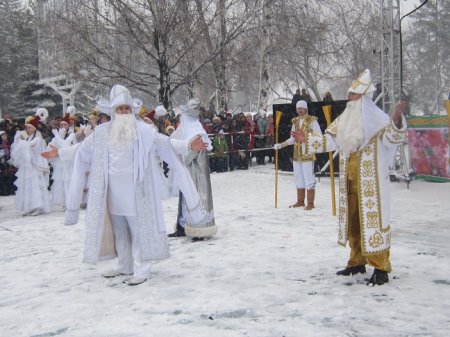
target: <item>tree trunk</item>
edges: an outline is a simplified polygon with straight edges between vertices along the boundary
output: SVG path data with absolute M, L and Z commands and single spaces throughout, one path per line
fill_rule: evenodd
M 224 112 L 227 108 L 227 97 L 228 87 L 226 79 L 226 68 L 227 58 L 224 49 L 224 45 L 227 33 L 226 28 L 226 19 L 225 0 L 219 0 L 219 17 L 221 30 L 220 35 L 219 57 L 211 59 L 215 80 L 217 93 L 216 96 L 218 100 L 218 112 Z M 199 17 L 200 23 L 203 27 L 205 41 L 210 55 L 214 54 L 214 49 L 212 41 L 204 15 L 201 0 L 195 0 L 197 11 Z
M 265 1 L 263 7 L 261 23 L 261 53 L 260 74 L 259 99 L 258 109 L 265 109 L 267 106 L 269 98 L 271 77 L 270 74 L 270 32 L 272 21 L 272 17 L 273 15 L 271 6 L 270 1 Z
M 157 62 L 159 71 L 159 80 L 158 95 L 159 103 L 163 105 L 166 109 L 170 107 L 171 97 L 170 76 L 170 72 L 169 67 L 167 61 L 167 53 L 166 49 L 165 40 L 156 29 L 154 32 L 154 46 L 157 52 L 158 58 Z

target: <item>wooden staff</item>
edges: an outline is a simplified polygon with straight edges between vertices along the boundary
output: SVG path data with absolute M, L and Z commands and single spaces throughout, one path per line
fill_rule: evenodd
M 329 152 L 330 173 L 331 183 L 331 189 L 332 209 L 332 215 L 336 217 L 336 207 L 335 192 L 334 171 L 334 165 L 333 156 L 332 152 Z M 330 124 L 331 122 L 331 105 L 322 106 L 325 117 L 327 125 L 327 128 Z
M 275 152 L 275 208 L 277 208 L 278 190 L 278 149 L 276 149 Z M 275 144 L 278 144 L 278 135 L 279 123 L 282 115 L 282 111 L 276 111 L 275 124 Z

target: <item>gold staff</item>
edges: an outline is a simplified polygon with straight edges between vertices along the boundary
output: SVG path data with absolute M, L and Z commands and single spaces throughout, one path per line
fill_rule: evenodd
M 276 149 L 275 152 L 275 208 L 277 208 L 278 188 L 278 149 Z M 276 111 L 275 126 L 275 144 L 278 144 L 278 133 L 279 123 L 282 115 L 282 111 Z
M 331 187 L 332 208 L 332 215 L 336 217 L 336 208 L 335 191 L 334 172 L 334 168 L 333 153 L 329 152 L 330 169 Z M 327 125 L 327 128 L 330 124 L 331 122 L 331 105 L 322 106 L 325 117 Z

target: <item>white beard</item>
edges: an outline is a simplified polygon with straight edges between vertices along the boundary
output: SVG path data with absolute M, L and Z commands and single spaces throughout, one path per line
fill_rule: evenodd
M 124 114 L 126 115 L 119 114 L 115 114 L 112 123 L 110 127 L 109 140 L 109 145 L 115 148 L 122 149 L 129 147 L 137 138 L 137 133 L 135 121 L 131 114 Z
M 344 158 L 349 158 L 350 154 L 357 151 L 364 142 L 364 134 L 362 118 L 362 100 L 360 99 L 356 101 L 349 101 L 345 110 L 339 117 L 337 124 L 337 130 L 336 139 L 339 149 L 340 155 L 344 156 Z

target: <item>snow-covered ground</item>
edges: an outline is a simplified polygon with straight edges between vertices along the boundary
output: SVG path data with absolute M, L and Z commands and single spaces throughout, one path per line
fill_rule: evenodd
M 349 250 L 337 246 L 337 219 L 331 215 L 330 180 L 322 178 L 317 188 L 316 210 L 308 211 L 287 208 L 294 200 L 295 192 L 292 173 L 280 172 L 278 209 L 274 209 L 274 165 L 255 166 L 250 171 L 237 171 L 212 175 L 216 219 L 220 232 L 211 241 L 191 242 L 187 239 L 170 239 L 171 258 L 153 265 L 153 278 L 136 288 L 122 284 L 123 278 L 105 279 L 100 277 L 101 271 L 114 266 L 113 260 L 94 266 L 81 264 L 84 229 L 84 221 L 73 227 L 62 226 L 63 212 L 24 218 L 14 210 L 14 197 L 0 197 L 0 337 L 17 336 L 181 336 L 185 337 L 252 336 L 264 337 L 333 336 L 450 336 L 450 184 L 444 184 L 413 181 L 408 190 L 403 183 L 392 183 L 392 211 L 393 243 L 391 261 L 394 269 L 386 286 L 366 287 L 364 279 L 371 275 L 372 267 L 365 276 L 339 277 L 334 274 L 347 263 Z M 176 218 L 177 202 L 175 198 L 164 201 L 166 225 L 170 233 Z

